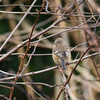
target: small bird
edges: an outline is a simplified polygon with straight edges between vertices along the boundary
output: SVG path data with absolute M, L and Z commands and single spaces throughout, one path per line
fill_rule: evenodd
M 63 70 L 66 70 L 66 64 L 68 60 L 69 62 L 71 55 L 71 54 L 66 42 L 61 38 L 57 38 L 54 43 L 53 49 L 52 52 L 52 56 L 54 61 L 57 65 L 61 65 L 63 68 Z

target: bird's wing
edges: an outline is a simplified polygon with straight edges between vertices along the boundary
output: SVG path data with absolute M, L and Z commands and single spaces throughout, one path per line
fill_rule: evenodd
M 66 60 L 68 58 L 69 54 L 69 52 L 68 51 L 64 51 L 63 55 L 65 58 Z
M 62 59 L 63 59 L 63 52 L 59 51 L 56 51 L 54 52 L 55 54 L 56 55 Z

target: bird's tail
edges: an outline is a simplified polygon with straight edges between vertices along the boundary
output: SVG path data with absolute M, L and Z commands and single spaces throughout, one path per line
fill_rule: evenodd
M 66 70 L 65 60 L 61 60 L 61 64 L 63 68 L 63 70 Z

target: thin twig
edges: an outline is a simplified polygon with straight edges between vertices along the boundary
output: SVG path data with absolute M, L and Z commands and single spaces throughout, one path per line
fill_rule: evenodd
M 6 100 L 9 100 L 9 98 L 8 98 L 4 95 L 0 94 L 0 97 Z
M 32 75 L 43 73 L 48 71 L 53 70 L 58 68 L 58 66 L 54 66 L 56 67 L 51 67 L 46 69 L 34 72 L 30 72 L 19 76 L 20 75 L 16 75 L 11 77 L 3 78 L 1 78 L 0 81 L 9 80 L 13 79 L 18 76 L 19 78 L 27 76 Z M 95 56 L 99 54 L 100 54 L 100 52 L 96 52 L 98 53 L 94 53 L 90 55 L 82 57 L 81 60 L 82 61 L 85 59 L 92 57 L 90 56 Z M 77 60 L 67 62 L 67 64 L 71 64 L 75 63 L 79 61 L 79 59 L 75 59 Z
M 7 86 L 1 85 L 0 86 L 1 87 L 3 87 L 11 90 L 12 88 Z
M 10 73 L 0 70 L 1 73 L 8 75 L 13 75 L 13 76 L 17 74 Z
M 59 34 L 63 32 L 69 31 L 73 29 L 77 29 L 76 28 L 81 26 L 85 24 L 90 20 L 92 19 L 92 17 L 90 18 L 85 22 L 79 25 L 74 27 L 74 28 L 67 29 L 59 32 L 46 37 L 39 40 L 32 42 L 35 43 L 38 41 L 41 41 L 48 38 L 52 37 Z M 14 52 L 20 48 L 28 42 L 28 39 L 24 41 L 18 45 L 13 49 L 0 58 L 0 62 L 1 61 Z M 31 37 L 31 41 L 32 40 L 37 37 L 46 32 L 52 28 L 54 28 L 52 27 L 61 21 L 60 19 L 63 15 L 59 18 L 59 19 L 50 26 L 44 30 L 37 34 Z
M 30 85 L 28 84 L 37 85 L 41 85 L 46 86 L 51 88 L 55 87 L 60 86 L 63 84 L 59 85 L 52 85 L 44 83 L 38 82 L 16 82 L 16 85 Z M 0 82 L 0 83 L 7 84 L 12 84 L 13 86 L 14 82 L 7 82 L 3 81 L 5 82 L 1 81 Z M 11 88 L 10 87 L 10 89 L 11 89 Z
M 0 48 L 0 52 L 1 51 L 8 41 L 14 33 L 16 30 L 20 25 L 27 15 L 29 11 L 30 13 L 30 9 L 31 10 L 33 5 L 35 4 L 37 0 L 34 0 L 30 7 L 29 8 L 25 13 L 24 15 L 19 22 L 11 33 L 6 40 L 2 45 Z
M 32 38 L 33 31 L 35 27 L 37 22 L 38 22 L 38 20 L 40 13 L 43 9 L 44 7 L 44 2 L 42 6 L 42 7 L 38 13 L 35 23 L 33 25 L 29 38 L 27 48 L 24 56 L 22 60 L 21 61 L 17 74 L 18 75 L 19 75 L 23 65 L 24 61 L 25 58 L 30 46 L 31 36 Z M 13 93 L 14 89 L 14 85 L 13 84 L 12 89 L 10 93 L 9 99 L 11 100 L 12 98 Z M 18 77 L 16 77 L 14 82 L 15 84 L 18 79 Z M 33 2 L 32 5 L 33 6 L 35 2 Z M 30 11 L 29 9 L 28 13 Z M 30 7 L 30 9 L 31 9 L 31 8 Z
M 47 100 L 41 95 L 34 89 L 28 85 L 25 86 L 27 86 L 39 96 L 44 100 Z
M 31 54 L 27 63 L 23 69 L 20 73 L 20 75 L 21 75 L 29 64 L 31 60 L 33 54 L 35 53 L 37 45 L 38 45 L 39 41 L 38 41 L 35 46 L 33 52 Z M 39 40 L 42 36 L 42 35 L 39 37 Z
M 58 68 L 58 66 L 53 66 L 55 67 L 52 67 L 42 70 L 34 72 L 30 72 L 25 74 L 17 75 L 10 77 L 5 78 L 1 78 L 0 81 L 8 80 L 13 79 L 16 77 L 20 78 L 23 77 L 31 75 L 39 74 L 42 73 L 53 70 Z

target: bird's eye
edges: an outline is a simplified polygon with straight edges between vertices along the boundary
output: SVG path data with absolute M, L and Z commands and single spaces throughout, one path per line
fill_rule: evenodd
M 60 43 L 60 41 L 57 42 Z

